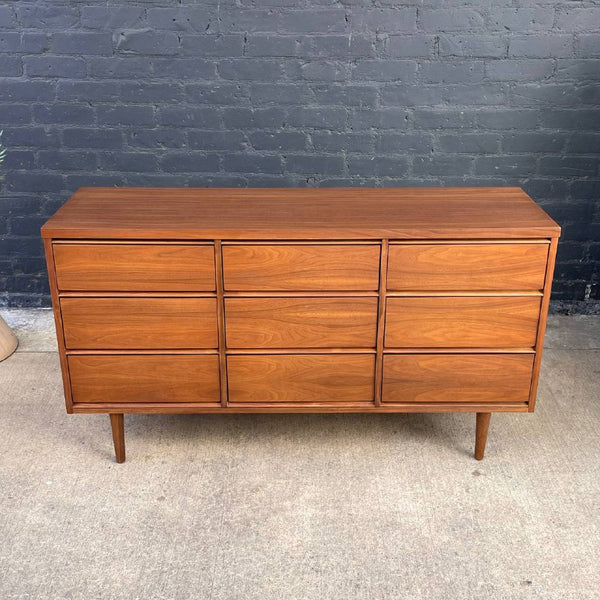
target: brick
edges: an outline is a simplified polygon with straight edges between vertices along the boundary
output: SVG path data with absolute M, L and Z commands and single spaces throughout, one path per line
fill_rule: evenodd
M 341 32 L 345 31 L 347 25 L 346 20 L 346 14 L 344 9 L 313 9 L 307 10 L 297 10 L 281 11 L 279 18 L 279 26 L 280 30 L 292 33 L 318 33 Z
M 600 12 L 597 7 L 581 8 L 559 7 L 556 14 L 556 27 L 558 30 L 578 32 L 600 31 Z
M 57 96 L 59 100 L 68 101 L 78 101 L 89 102 L 91 98 L 96 102 L 113 102 L 119 100 L 120 92 L 119 88 L 114 82 L 100 81 L 72 81 L 64 80 L 57 83 Z
M 347 85 L 336 86 L 328 84 L 329 85 L 312 85 L 311 89 L 317 104 L 324 105 L 357 106 L 362 107 L 374 107 L 377 103 L 378 96 L 376 87 L 372 85 Z
M 433 148 L 433 136 L 429 133 L 407 133 L 383 132 L 378 135 L 375 148 L 376 152 L 387 153 L 420 153 L 424 154 L 430 152 Z
M 551 29 L 553 25 L 554 15 L 554 10 L 543 7 L 531 8 L 524 7 L 506 8 L 492 7 L 486 16 L 486 24 L 489 29 L 501 31 L 519 32 L 534 31 L 546 31 Z
M 286 160 L 286 170 L 293 173 L 312 174 L 342 174 L 345 168 L 343 156 L 319 155 L 312 154 L 308 155 L 302 155 L 287 155 Z
M 373 128 L 390 129 L 405 129 L 408 125 L 408 113 L 406 110 L 397 108 L 380 108 L 373 110 L 354 110 L 351 112 L 350 123 L 351 127 L 357 130 Z
M 229 57 L 242 56 L 244 45 L 244 37 L 242 34 L 228 35 L 214 34 L 212 35 L 184 35 L 181 39 L 181 51 L 183 55 L 188 55 L 198 57 Z
M 574 43 L 575 47 L 575 55 L 582 57 L 600 57 L 600 33 L 595 34 L 582 34 L 577 36 Z
M 385 48 L 385 54 L 391 57 L 406 58 L 418 57 L 431 58 L 434 52 L 435 36 L 431 35 L 390 35 Z
M 286 77 L 291 80 L 299 79 L 320 82 L 341 82 L 347 80 L 347 65 L 339 61 L 328 61 L 316 59 L 305 61 L 286 61 L 284 66 Z
M 499 58 L 503 57 L 507 54 L 508 46 L 508 42 L 506 38 L 500 36 L 478 35 L 441 35 L 439 38 L 439 52 L 440 56 L 473 57 Z
M 97 107 L 97 114 L 98 124 L 103 125 L 148 125 L 154 123 L 154 109 L 150 106 L 129 106 L 123 105 L 119 106 L 111 105 L 102 105 Z
M 557 65 L 555 77 L 558 80 L 574 80 L 578 85 L 587 80 L 595 81 L 600 79 L 600 60 L 596 59 L 560 59 L 556 61 Z
M 408 172 L 409 168 L 408 159 L 402 156 L 387 157 L 361 156 L 349 156 L 347 160 L 348 166 L 348 170 L 351 175 L 359 175 L 365 177 L 398 177 L 405 176 Z
M 289 105 L 301 105 L 312 104 L 315 100 L 313 91 L 307 87 L 305 83 L 300 84 L 296 83 L 263 83 L 251 82 L 249 95 L 253 103 L 260 106 L 266 104 Z
M 29 54 L 40 54 L 48 49 L 48 37 L 45 33 L 37 32 L 32 32 L 20 33 L 9 31 L 0 31 L 0 52 L 19 52 Z
M 295 38 L 298 40 L 297 51 L 297 55 L 303 57 L 314 58 L 318 57 L 322 58 L 346 60 L 351 57 L 362 58 L 375 58 L 376 54 L 374 39 L 369 36 L 357 34 L 351 35 L 347 34 L 341 35 L 326 35 L 300 36 Z
M 473 161 L 473 159 L 469 157 L 454 155 L 435 155 L 431 156 L 415 156 L 413 160 L 412 170 L 414 175 L 423 175 L 427 176 L 436 175 L 444 175 L 451 173 L 462 176 L 470 172 Z
M 600 151 L 600 133 L 589 133 L 585 132 L 583 133 L 575 132 L 577 133 L 572 133 L 567 144 L 567 153 L 583 154 L 587 153 L 596 154 Z
M 83 152 L 79 151 L 75 152 L 50 150 L 46 150 L 38 152 L 38 167 L 45 169 L 59 171 L 73 171 L 84 170 L 86 171 L 95 170 L 97 165 L 96 158 L 96 154 L 89 152 Z
M 209 128 L 218 126 L 221 121 L 221 115 L 219 111 L 212 107 L 191 107 L 187 108 L 179 106 L 161 107 L 158 111 L 158 124 L 166 126 L 191 127 Z
M 549 34 L 540 35 L 515 36 L 510 38 L 509 43 L 509 56 L 516 57 L 546 58 L 549 57 L 567 57 L 573 52 L 573 37 L 569 35 Z
M 88 105 L 72 103 L 57 103 L 53 104 L 36 105 L 33 110 L 34 118 L 37 123 L 76 124 L 91 124 L 94 120 L 94 110 Z
M 475 127 L 477 114 L 473 112 L 452 110 L 424 109 L 414 111 L 414 125 L 416 128 L 429 130 L 434 129 L 458 129 L 471 128 Z
M 539 173 L 543 175 L 578 177 L 588 177 L 597 175 L 599 161 L 598 157 L 572 156 L 565 157 L 547 156 L 540 158 Z
M 223 157 L 223 168 L 227 171 L 246 173 L 281 173 L 283 169 L 282 157 L 278 156 L 268 156 L 257 154 L 242 153 L 238 154 L 228 154 Z
M 458 63 L 439 62 L 428 62 L 421 65 L 419 76 L 422 81 L 426 83 L 475 83 L 483 80 L 484 74 L 484 62 L 462 61 Z
M 185 85 L 185 96 L 187 101 L 194 104 L 241 105 L 247 104 L 249 93 L 246 87 L 242 85 L 233 83 L 216 83 L 212 84 L 193 84 Z
M 18 2 L 15 7 L 17 18 L 22 28 L 54 29 L 67 29 L 78 25 L 79 21 L 79 7 L 72 5 L 72 6 L 50 2 L 36 3 L 31 4 L 23 2 Z
M 171 32 L 158 32 L 148 28 L 143 29 L 124 29 L 115 33 L 116 50 L 121 53 L 125 53 L 151 55 L 173 55 L 177 53 L 179 48 L 179 40 L 176 34 Z
M 26 146 L 41 148 L 52 147 L 57 148 L 60 144 L 58 132 L 54 129 L 46 127 L 33 127 L 29 125 L 28 127 L 4 128 L 3 140 L 4 138 L 6 145 L 11 147 Z M 27 105 L 25 108 L 30 109 Z
M 85 33 L 68 31 L 59 33 L 51 34 L 49 47 L 51 52 L 59 54 L 92 55 L 112 55 L 112 36 L 108 33 Z
M 352 31 L 367 32 L 386 32 L 390 33 L 407 32 L 412 32 L 416 31 L 417 13 L 416 8 L 410 7 L 400 7 L 391 9 L 385 8 L 353 8 L 349 9 L 349 23 Z
M 149 172 L 157 170 L 158 166 L 157 161 L 157 154 L 148 152 L 111 152 L 99 154 L 99 170 L 125 172 L 129 171 L 138 172 Z
M 194 80 L 213 79 L 216 77 L 216 67 L 214 62 L 198 58 L 184 58 L 175 57 L 171 58 L 152 58 L 153 74 L 154 78 L 161 78 L 186 80 L 190 79 Z
M 550 59 L 523 59 L 513 60 L 502 60 L 490 61 L 485 65 L 486 77 L 491 80 L 500 81 L 525 81 L 527 82 L 545 80 L 552 76 L 554 69 L 554 62 Z
M 12 171 L 7 173 L 5 177 L 5 181 L 9 189 L 15 191 L 38 192 L 60 192 L 63 188 L 63 183 L 62 176 L 54 173 L 40 173 L 27 170 L 26 172 Z
M 121 57 L 112 56 L 110 57 L 91 57 L 87 62 L 89 74 L 92 78 L 103 79 L 147 79 L 153 76 L 152 63 L 145 58 L 131 56 Z
M 500 139 L 497 134 L 479 133 L 474 134 L 450 135 L 443 135 L 438 138 L 439 147 L 443 152 L 454 153 L 481 154 L 493 154 L 498 152 L 500 145 Z
M 3 163 L 2 168 L 7 170 L 14 169 L 30 169 L 34 168 L 34 153 L 31 151 L 11 149 L 7 154 Z
M 247 41 L 245 54 L 250 57 L 295 57 L 298 53 L 298 43 L 296 37 L 292 36 L 271 35 L 249 34 Z
M 220 150 L 239 151 L 243 150 L 249 145 L 245 135 L 239 131 L 212 131 L 204 130 L 202 131 L 190 131 L 188 134 L 188 143 L 189 147 L 195 150 L 201 150 L 218 151 Z
M 0 28 L 5 29 L 14 28 L 16 25 L 16 18 L 13 7 L 4 5 L 5 6 L 0 6 Z
M 345 108 L 337 107 L 326 107 L 322 108 L 314 107 L 300 107 L 296 109 L 290 109 L 287 119 L 288 124 L 295 127 L 320 128 L 338 130 L 345 127 L 347 116 L 347 112 Z
M 4 79 L 0 88 L 0 100 L 12 102 L 21 101 L 49 101 L 54 99 L 55 93 L 55 85 L 51 82 L 16 80 Z
M 3 104 L 0 108 L 0 114 L 3 123 L 9 123 L 13 125 L 22 125 L 30 123 L 32 119 L 32 113 L 30 105 L 20 104 Z
M 263 108 L 259 109 L 255 108 L 247 108 L 229 107 L 223 109 L 223 120 L 226 127 L 236 129 L 265 129 L 279 128 L 285 126 L 286 117 L 286 113 L 283 109 L 276 107 Z
M 318 131 L 313 133 L 309 136 L 314 149 L 320 152 L 326 152 L 339 153 L 343 152 L 352 153 L 368 153 L 372 152 L 374 144 L 374 134 L 370 132 L 349 133 L 343 132 L 339 133 L 330 131 Z
M 138 6 L 117 5 L 113 6 L 81 6 L 81 23 L 84 28 L 93 29 L 111 30 L 117 28 L 132 27 L 141 23 L 144 17 L 145 10 L 143 6 L 137 7 Z
M 484 156 L 476 158 L 474 171 L 476 175 L 493 175 L 503 177 L 525 177 L 534 171 L 536 159 L 530 155 L 512 155 L 510 156 Z
M 482 111 L 477 116 L 478 125 L 486 129 L 499 130 L 506 130 L 517 129 L 519 130 L 536 128 L 539 118 L 539 112 L 536 110 L 514 109 L 495 110 L 488 112 Z
M 184 99 L 183 87 L 178 83 L 157 83 L 135 82 L 121 83 L 120 96 L 121 101 L 125 103 L 146 103 L 144 104 L 154 103 L 158 104 L 180 102 Z
M 248 135 L 250 143 L 255 150 L 265 150 L 270 151 L 274 150 L 283 151 L 298 151 L 305 150 L 307 145 L 307 136 L 304 132 L 288 131 L 271 132 L 265 131 L 257 131 Z
M 147 9 L 147 22 L 154 30 L 158 29 L 178 31 L 192 31 L 203 32 L 210 31 L 215 28 L 218 22 L 218 9 L 214 6 L 204 6 L 200 4 L 196 6 L 185 6 L 177 8 L 167 8 L 159 7 Z
M 180 130 L 168 128 L 150 129 L 141 129 L 137 128 L 132 131 L 127 132 L 127 143 L 129 146 L 146 148 L 180 148 L 185 146 L 186 142 L 184 132 Z
M 223 60 L 219 63 L 218 68 L 219 73 L 222 78 L 238 81 L 241 80 L 252 80 L 259 79 L 264 81 L 275 80 L 279 79 L 282 75 L 282 67 L 280 63 L 276 61 L 249 58 L 247 59 L 229 59 Z
M 420 23 L 423 30 L 437 33 L 441 31 L 453 31 L 467 29 L 483 29 L 484 21 L 482 14 L 476 10 L 471 8 L 435 9 L 424 8 L 420 16 Z
M 85 77 L 86 73 L 86 64 L 84 60 L 80 58 L 61 56 L 25 56 L 23 60 L 24 65 L 27 76 L 32 77 L 57 77 L 77 79 Z
M 0 73 L 2 77 L 20 77 L 23 73 L 23 67 L 22 62 L 20 57 L 16 56 L 0 56 Z
M 219 170 L 219 158 L 217 155 L 200 152 L 193 152 L 188 151 L 184 152 L 171 152 L 160 158 L 160 167 L 167 172 L 214 172 Z
M 63 142 L 65 147 L 70 148 L 88 148 L 117 149 L 121 148 L 123 144 L 123 139 L 121 130 L 117 129 L 97 128 L 70 128 L 63 131 Z
M 543 127 L 554 129 L 577 130 L 596 130 L 600 129 L 600 109 L 575 109 L 553 110 L 545 110 L 540 113 L 540 122 Z
M 416 61 L 404 60 L 365 60 L 357 62 L 352 71 L 352 77 L 354 80 L 385 81 L 401 81 L 405 83 L 410 83 L 414 82 L 417 66 Z
M 502 147 L 505 152 L 516 153 L 544 153 L 559 152 L 565 147 L 566 137 L 564 134 L 554 133 L 543 133 L 535 130 L 535 132 L 517 133 L 513 133 L 504 137 L 502 141 Z
M 220 17 L 220 27 L 222 31 L 251 33 L 256 32 L 277 32 L 282 30 L 279 23 L 279 12 L 271 9 L 260 9 L 238 8 L 237 7 L 223 12 Z
M 497 106 L 506 104 L 508 95 L 508 86 L 505 84 L 500 84 L 496 83 L 492 84 L 485 83 L 483 84 L 445 85 L 439 93 L 439 98 L 444 102 L 452 106 L 457 105 L 475 105 L 484 106 L 493 105 Z

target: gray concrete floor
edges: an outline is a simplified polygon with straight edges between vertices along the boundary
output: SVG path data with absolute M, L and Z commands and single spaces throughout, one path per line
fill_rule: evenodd
M 600 473 L 598 434 L 600 427 L 600 317 L 552 317 L 550 321 L 536 414 L 493 415 L 486 459 L 480 463 L 471 458 L 475 416 L 466 414 L 388 415 L 126 416 L 127 464 L 114 464 L 107 416 L 65 414 L 50 314 L 45 311 L 3 311 L 21 340 L 19 351 L 0 366 L 0 599 L 205 599 L 209 600 L 358 599 L 600 599 L 599 545 Z

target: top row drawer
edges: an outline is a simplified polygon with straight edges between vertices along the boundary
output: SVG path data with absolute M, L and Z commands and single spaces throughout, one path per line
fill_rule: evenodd
M 55 243 L 54 254 L 58 286 L 61 291 L 171 291 L 212 291 L 216 289 L 214 248 L 213 244 L 93 243 Z M 520 290 L 539 290 L 543 288 L 548 248 L 546 243 L 391 243 L 389 250 L 387 289 L 402 291 Z M 380 245 L 374 244 L 224 244 L 222 248 L 224 292 L 263 291 L 376 291 L 379 287 Z

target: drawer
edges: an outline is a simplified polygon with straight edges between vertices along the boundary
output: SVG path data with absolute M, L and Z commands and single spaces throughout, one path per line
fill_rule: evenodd
M 64 298 L 60 300 L 66 347 L 70 349 L 175 349 L 218 348 L 216 298 L 116 298 Z
M 498 402 L 506 403 L 515 402 L 526 402 L 529 397 L 534 354 L 462 354 L 451 355 L 437 354 L 404 354 L 402 355 L 385 355 L 383 366 L 383 385 L 382 402 L 387 403 L 402 403 L 471 402 L 475 403 Z
M 376 245 L 315 245 L 283 244 L 271 245 L 223 245 L 224 286 L 226 291 L 271 291 L 275 290 L 312 291 L 324 290 L 329 291 L 377 290 L 379 285 L 379 267 L 380 247 Z
M 536 340 L 538 322 L 541 304 L 541 297 L 389 297 L 387 303 L 385 333 L 385 343 L 387 347 L 411 348 L 416 347 L 426 348 L 461 347 L 519 348 L 534 347 Z
M 219 402 L 219 361 L 217 355 L 70 355 L 68 360 L 73 402 L 78 403 L 106 402 L 111 403 L 152 402 Z
M 298 354 L 296 355 L 229 355 L 227 361 L 229 392 L 229 402 L 234 403 L 278 403 L 335 402 L 372 402 L 374 397 L 375 356 L 369 354 L 359 355 L 355 354 L 337 355 Z
M 545 270 L 549 246 L 544 243 L 521 243 L 493 244 L 489 243 L 459 244 L 395 244 L 390 246 L 387 283 L 390 290 L 507 290 L 540 290 L 544 287 Z
M 316 348 L 375 347 L 377 324 L 377 298 L 316 298 L 226 298 L 225 305 L 227 347 L 234 348 Z
M 58 287 L 61 291 L 214 291 L 215 287 L 214 249 L 212 245 L 144 244 L 66 244 L 56 243 L 53 248 Z

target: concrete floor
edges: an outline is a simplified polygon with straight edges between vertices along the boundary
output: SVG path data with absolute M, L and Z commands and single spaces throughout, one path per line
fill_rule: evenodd
M 66 416 L 49 312 L 4 311 L 22 341 L 19 351 L 0 366 L 0 599 L 187 599 L 260 600 L 535 599 L 600 599 L 599 545 L 600 483 L 600 317 L 551 317 L 536 414 L 494 414 L 484 462 L 473 460 L 474 416 L 457 414 L 422 415 L 126 416 L 127 464 L 114 464 L 108 418 L 104 415 Z

